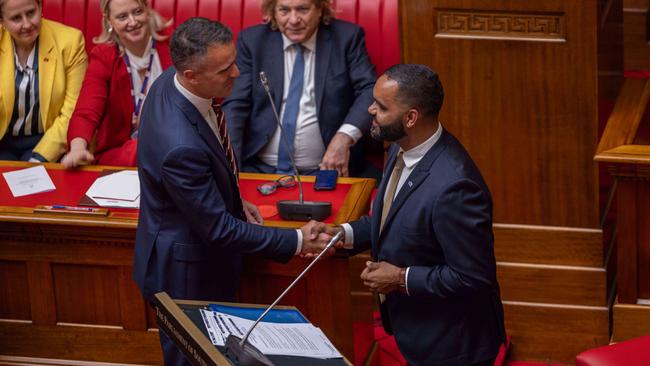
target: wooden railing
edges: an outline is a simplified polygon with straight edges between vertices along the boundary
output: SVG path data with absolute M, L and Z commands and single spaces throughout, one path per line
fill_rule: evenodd
M 650 98 L 650 79 L 630 79 L 625 80 L 600 142 L 594 160 L 603 164 L 616 179 L 615 185 L 617 261 L 617 278 L 618 304 L 643 304 L 650 296 L 650 144 L 641 143 L 637 134 Z
M 594 158 L 598 162 L 612 174 L 615 180 L 601 223 L 605 223 L 610 204 L 616 211 L 612 242 L 615 246 L 617 274 L 616 279 L 617 298 L 612 310 L 611 341 L 618 342 L 650 333 L 650 135 L 647 131 L 650 127 L 644 116 L 650 97 L 650 79 L 638 79 L 630 78 L 625 80 L 619 94 L 613 111 L 608 121 Z

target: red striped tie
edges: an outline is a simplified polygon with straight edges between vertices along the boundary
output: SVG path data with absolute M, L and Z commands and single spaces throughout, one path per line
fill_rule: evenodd
M 238 168 L 231 142 L 228 133 L 227 124 L 225 120 L 225 116 L 221 108 L 220 104 L 214 103 L 213 107 L 216 117 L 216 122 L 220 140 L 225 151 L 227 159 L 230 165 L 231 170 L 238 183 L 239 178 L 238 173 Z

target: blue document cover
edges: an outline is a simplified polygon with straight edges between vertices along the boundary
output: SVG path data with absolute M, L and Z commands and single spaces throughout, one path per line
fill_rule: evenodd
M 265 308 L 255 308 L 231 306 L 216 304 L 209 304 L 208 309 L 212 311 L 219 312 L 255 321 L 260 315 L 264 312 Z M 302 316 L 299 311 L 291 309 L 271 309 L 262 320 L 263 322 L 282 323 L 308 323 L 307 319 Z

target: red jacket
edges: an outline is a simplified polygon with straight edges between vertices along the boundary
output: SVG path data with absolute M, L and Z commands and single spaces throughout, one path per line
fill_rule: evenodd
M 74 112 L 69 123 L 67 138 L 69 146 L 72 139 L 82 137 L 90 144 L 95 136 L 96 142 L 94 149 L 95 163 L 102 165 L 135 166 L 136 162 L 137 140 L 131 139 L 132 117 L 134 110 L 133 99 L 131 95 L 131 80 L 118 47 L 114 44 L 99 44 L 94 47 L 90 54 L 88 67 Z M 168 44 L 164 42 L 157 42 L 156 47 L 163 71 L 171 65 L 171 60 Z

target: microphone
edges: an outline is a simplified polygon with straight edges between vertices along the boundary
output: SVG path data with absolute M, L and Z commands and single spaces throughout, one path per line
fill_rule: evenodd
M 314 220 L 320 221 L 330 216 L 332 206 L 331 202 L 308 201 L 304 201 L 303 196 L 303 189 L 299 173 L 293 157 L 293 153 L 289 154 L 292 167 L 298 183 L 299 191 L 299 200 L 282 200 L 277 202 L 278 212 L 282 219 L 289 220 L 305 221 Z M 260 80 L 269 99 L 277 124 L 281 131 L 281 140 L 289 152 L 290 151 L 288 142 L 286 140 L 278 112 L 273 100 L 270 89 L 267 77 L 264 71 L 259 72 Z
M 228 336 L 225 343 L 226 353 L 232 356 L 237 363 L 241 366 L 274 366 L 274 364 L 258 349 L 247 341 L 252 332 L 257 325 L 266 315 L 293 287 L 330 248 L 342 238 L 344 232 L 340 231 L 335 236 L 331 238 L 327 245 L 279 296 L 271 305 L 269 305 L 250 328 L 242 339 L 235 335 L 231 334 Z

